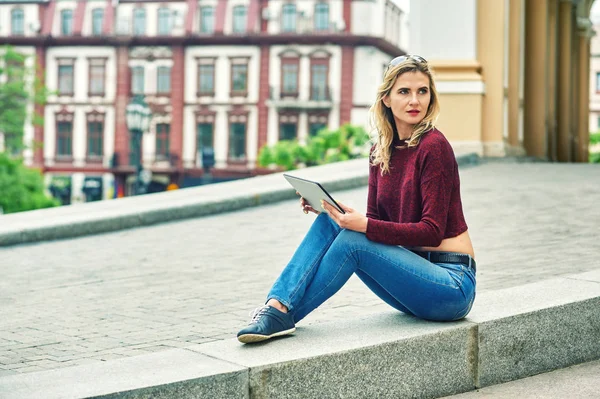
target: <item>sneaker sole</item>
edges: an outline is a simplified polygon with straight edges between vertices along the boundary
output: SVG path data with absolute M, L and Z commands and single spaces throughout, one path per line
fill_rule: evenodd
M 287 330 L 278 332 L 271 335 L 247 334 L 242 335 L 238 337 L 238 341 L 244 343 L 252 343 L 261 342 L 275 337 L 287 335 L 291 334 L 295 332 L 296 328 L 294 328 Z

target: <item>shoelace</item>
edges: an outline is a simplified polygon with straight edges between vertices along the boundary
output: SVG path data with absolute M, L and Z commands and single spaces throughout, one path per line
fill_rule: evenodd
M 263 314 L 267 311 L 269 307 L 268 305 L 263 305 L 265 306 L 259 307 L 250 312 L 250 315 L 251 319 L 250 324 L 254 324 L 258 322 Z

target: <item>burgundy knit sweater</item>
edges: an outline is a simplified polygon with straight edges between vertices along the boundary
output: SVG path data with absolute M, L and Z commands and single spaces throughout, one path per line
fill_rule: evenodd
M 438 247 L 443 239 L 457 236 L 468 229 L 463 213 L 461 200 L 458 167 L 452 147 L 440 131 L 433 129 L 422 136 L 419 144 L 415 147 L 394 148 L 401 143 L 397 136 L 394 141 L 390 161 L 390 171 L 382 176 L 380 166 L 371 166 L 370 170 L 367 211 L 368 222 L 366 234 L 368 239 L 385 244 L 407 246 L 425 246 Z

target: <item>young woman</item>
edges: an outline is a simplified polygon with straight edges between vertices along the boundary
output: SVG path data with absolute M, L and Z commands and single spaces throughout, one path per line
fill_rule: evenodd
M 475 296 L 475 266 L 474 253 L 462 209 L 458 167 L 452 148 L 442 133 L 433 126 L 439 112 L 439 101 L 431 71 L 426 60 L 416 54 L 396 57 L 390 62 L 370 112 L 378 137 L 371 151 L 367 214 L 362 214 L 342 204 L 345 214 L 340 213 L 327 203 L 309 204 L 300 198 L 304 212 L 319 214 L 304 239 L 268 294 L 266 304 L 253 312 L 250 324 L 238 333 L 238 341 L 251 343 L 293 333 L 297 323 L 337 292 L 354 273 L 381 299 L 399 311 L 427 320 L 446 321 L 462 319 L 470 312 Z

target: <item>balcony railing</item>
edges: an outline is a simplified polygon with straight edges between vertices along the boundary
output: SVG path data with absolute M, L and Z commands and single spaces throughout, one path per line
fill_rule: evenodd
M 277 86 L 270 86 L 270 99 L 272 103 L 279 107 L 314 108 L 330 108 L 333 104 L 331 90 L 329 86 L 323 86 L 320 85 L 301 88 L 284 88 Z

